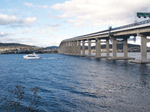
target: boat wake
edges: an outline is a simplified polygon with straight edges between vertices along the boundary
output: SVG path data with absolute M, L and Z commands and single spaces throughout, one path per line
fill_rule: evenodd
M 52 57 L 50 58 L 41 58 L 44 59 L 61 59 L 66 57 Z

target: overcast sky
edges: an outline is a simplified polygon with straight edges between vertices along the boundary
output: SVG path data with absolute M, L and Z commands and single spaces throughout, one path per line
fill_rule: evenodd
M 136 12 L 150 12 L 150 0 L 67 0 L 11 0 L 0 0 L 0 42 L 7 43 L 19 43 L 38 46 L 43 47 L 55 45 L 58 46 L 60 42 L 64 39 L 70 38 L 81 35 L 98 31 L 105 30 L 110 26 L 114 27 L 127 24 L 132 23 L 136 20 L 139 21 L 147 19 L 140 18 L 136 18 Z

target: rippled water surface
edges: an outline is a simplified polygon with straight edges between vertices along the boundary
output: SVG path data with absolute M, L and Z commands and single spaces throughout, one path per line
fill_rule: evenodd
M 141 112 L 149 112 L 150 108 L 150 64 L 139 64 L 129 63 L 129 61 L 109 61 L 105 59 L 97 60 L 93 58 L 79 57 L 69 56 L 57 54 L 41 54 L 41 60 L 24 60 L 22 54 L 18 54 L 16 55 L 0 55 L 0 108 L 2 112 L 7 110 L 3 109 L 4 101 L 2 98 L 5 96 L 9 96 L 10 92 L 9 91 L 14 89 L 16 85 L 21 85 L 25 87 L 25 93 L 23 98 L 21 101 L 21 105 L 25 108 L 31 105 L 30 99 L 33 94 L 30 90 L 30 88 L 39 87 L 37 94 L 42 97 L 39 100 L 37 109 L 43 112 L 64 111 L 69 112 L 73 111 L 88 112 L 86 111 L 95 112 L 122 112 L 126 111 Z M 138 53 L 129 53 L 130 56 L 139 59 L 141 55 Z

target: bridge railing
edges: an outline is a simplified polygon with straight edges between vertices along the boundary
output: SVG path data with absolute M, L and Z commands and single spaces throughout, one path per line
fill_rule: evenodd
M 118 27 L 114 28 L 112 28 L 112 30 L 116 30 L 130 27 L 141 25 L 145 24 L 150 23 L 150 18 L 149 20 L 141 21 L 142 22 L 137 22 L 130 24 Z
M 65 39 L 64 41 L 72 39 L 83 38 L 85 38 L 89 36 L 93 36 L 98 35 L 98 34 L 107 32 L 110 33 L 110 31 L 122 29 L 131 27 L 141 25 L 150 23 L 150 19 L 148 20 L 143 21 L 139 22 L 136 22 L 131 24 L 125 25 L 119 27 L 113 28 L 110 27 L 109 29 L 97 32 L 89 34 L 79 36 L 68 39 Z

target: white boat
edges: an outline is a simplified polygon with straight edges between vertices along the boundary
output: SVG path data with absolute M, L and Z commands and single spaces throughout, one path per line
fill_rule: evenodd
M 31 54 L 23 56 L 25 59 L 40 59 L 39 55 L 37 55 L 34 53 L 32 54 Z

